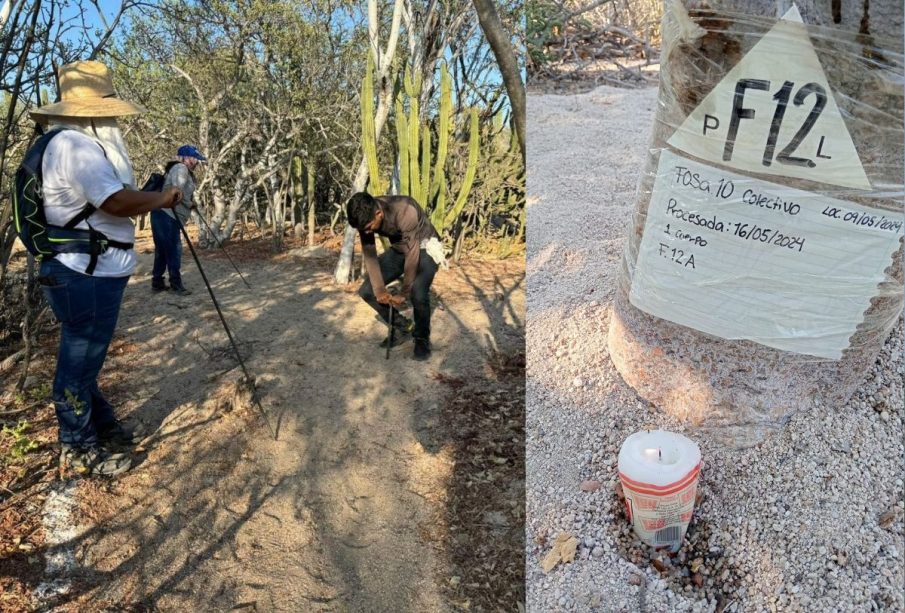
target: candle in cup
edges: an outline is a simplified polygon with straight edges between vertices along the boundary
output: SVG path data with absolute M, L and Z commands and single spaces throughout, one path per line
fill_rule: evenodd
M 619 454 L 618 463 L 620 479 L 626 499 L 627 513 L 636 533 L 645 542 L 654 547 L 668 547 L 676 552 L 679 548 L 692 515 L 700 469 L 700 450 L 694 442 L 684 436 L 666 431 L 655 430 L 635 433 L 624 442 Z

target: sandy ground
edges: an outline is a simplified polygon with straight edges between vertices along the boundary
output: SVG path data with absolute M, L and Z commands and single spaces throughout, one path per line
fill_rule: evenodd
M 857 611 L 903 610 L 903 521 L 903 335 L 901 321 L 857 394 L 845 407 L 818 406 L 794 416 L 781 432 L 754 448 L 735 452 L 708 435 L 689 433 L 701 445 L 704 460 L 701 490 L 704 494 L 680 554 L 673 558 L 651 552 L 633 537 L 614 488 L 618 448 L 628 435 L 647 426 L 689 432 L 688 428 L 642 400 L 622 381 L 607 355 L 606 334 L 629 221 L 657 103 L 655 88 L 629 90 L 604 87 L 576 96 L 529 95 L 528 184 L 527 471 L 526 575 L 529 611 Z M 560 534 L 574 535 L 579 541 L 576 559 L 545 574 L 540 563 Z M 585 480 L 600 484 L 597 491 L 581 491 Z
M 275 442 L 252 405 L 233 396 L 238 370 L 195 266 L 185 251 L 185 284 L 195 291 L 189 298 L 150 291 L 150 243 L 147 236 L 137 244 L 141 262 L 127 290 L 116 337 L 100 383 L 125 417 L 150 435 L 138 449 L 138 465 L 117 480 L 81 480 L 76 497 L 77 537 L 64 544 L 74 552 L 77 566 L 69 592 L 58 600 L 69 610 L 122 610 L 395 611 L 452 610 L 449 582 L 461 579 L 441 552 L 444 533 L 454 522 L 446 512 L 450 481 L 462 461 L 440 418 L 453 389 L 441 381 L 479 378 L 489 351 L 520 352 L 523 346 L 524 276 L 521 261 L 474 261 L 438 275 L 433 331 L 434 354 L 427 364 L 411 360 L 411 343 L 395 349 L 389 362 L 378 345 L 387 332 L 355 292 L 359 283 L 343 288 L 330 283 L 335 255 L 264 257 L 239 263 L 254 288 L 247 290 L 224 258 L 204 253 L 205 268 L 257 384 L 271 424 L 279 431 Z M 519 508 L 489 509 L 521 535 Z M 521 501 L 523 483 L 513 483 L 515 498 Z

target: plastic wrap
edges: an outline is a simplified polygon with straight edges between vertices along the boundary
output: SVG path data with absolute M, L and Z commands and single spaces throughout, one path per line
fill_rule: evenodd
M 624 379 L 651 403 L 702 428 L 720 429 L 727 444 L 738 446 L 752 445 L 796 411 L 814 402 L 843 403 L 850 397 L 877 356 L 902 311 L 903 167 L 903 6 L 898 0 L 865 3 L 729 1 L 700 2 L 669 0 L 665 7 L 659 103 L 649 158 L 639 188 L 608 337 L 611 359 Z

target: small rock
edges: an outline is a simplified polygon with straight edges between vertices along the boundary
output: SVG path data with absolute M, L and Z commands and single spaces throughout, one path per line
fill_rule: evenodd
M 600 546 L 599 545 L 594 547 L 591 553 L 592 557 L 598 558 L 602 557 L 604 554 L 604 549 Z
M 880 515 L 879 519 L 879 523 L 880 527 L 886 529 L 894 522 L 896 515 L 895 509 L 891 509 Z
M 580 387 L 583 385 L 583 381 L 580 377 L 576 377 L 573 381 L 572 383 L 573 387 Z
M 629 578 L 629 584 L 633 585 L 638 586 L 642 584 L 642 578 L 640 575 L 636 574 L 632 574 Z
M 696 585 L 695 586 L 699 588 L 703 586 L 704 582 L 704 578 L 702 574 L 698 573 L 695 573 L 692 578 L 692 582 Z
M 599 490 L 601 486 L 601 482 L 594 480 L 585 480 L 580 484 L 580 489 L 585 492 L 593 492 Z
M 656 570 L 661 573 L 665 573 L 669 571 L 669 566 L 663 561 L 659 559 L 654 559 L 651 563 Z

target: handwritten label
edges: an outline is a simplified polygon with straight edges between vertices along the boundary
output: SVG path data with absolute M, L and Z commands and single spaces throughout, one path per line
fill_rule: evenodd
M 782 350 L 838 360 L 885 277 L 903 233 L 903 216 L 709 167 L 663 149 L 660 159 L 630 293 L 631 304 L 652 315 L 726 339 L 746 339 Z
M 868 190 L 871 186 L 797 8 L 793 7 L 728 73 L 685 120 L 668 142 L 678 149 L 700 158 L 749 172 L 800 178 L 823 183 Z

